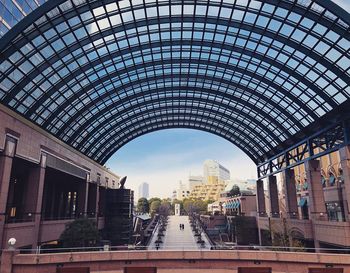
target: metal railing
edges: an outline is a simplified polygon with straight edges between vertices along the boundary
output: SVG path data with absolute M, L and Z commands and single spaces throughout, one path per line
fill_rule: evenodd
M 23 254 L 36 254 L 59 253 L 82 252 L 93 252 L 97 251 L 101 252 L 116 251 L 153 251 L 151 252 L 160 251 L 197 251 L 201 252 L 206 251 L 260 251 L 283 252 L 309 252 L 336 253 L 334 252 L 343 253 L 350 253 L 350 248 L 336 248 L 332 249 L 326 248 L 293 247 L 273 246 L 266 246 L 250 245 L 242 246 L 244 245 L 212 246 L 210 249 L 206 248 L 207 249 L 198 248 L 197 245 L 188 246 L 168 247 L 165 246 L 159 249 L 150 249 L 146 246 L 126 245 L 122 246 L 110 246 L 109 245 L 107 249 L 106 246 L 96 246 L 64 248 L 47 248 L 25 249 L 18 249 Z

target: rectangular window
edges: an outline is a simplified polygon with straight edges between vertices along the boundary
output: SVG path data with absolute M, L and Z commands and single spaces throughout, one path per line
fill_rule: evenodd
M 343 206 L 341 203 L 337 202 L 330 202 L 326 203 L 326 206 L 328 218 L 331 221 L 345 221 L 345 218 Z

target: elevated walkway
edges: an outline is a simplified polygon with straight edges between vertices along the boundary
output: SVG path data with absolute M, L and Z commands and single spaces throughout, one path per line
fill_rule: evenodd
M 160 244 L 160 249 L 165 250 L 193 250 L 206 249 L 206 250 L 210 249 L 210 244 L 206 237 L 202 233 L 202 238 L 205 242 L 204 248 L 200 247 L 200 245 L 196 243 L 196 238 L 193 233 L 191 229 L 188 216 L 169 216 L 168 223 L 163 240 L 163 244 Z M 153 235 L 149 249 L 158 249 L 155 243 L 157 235 L 157 230 Z M 180 224 L 184 224 L 184 229 L 180 231 Z

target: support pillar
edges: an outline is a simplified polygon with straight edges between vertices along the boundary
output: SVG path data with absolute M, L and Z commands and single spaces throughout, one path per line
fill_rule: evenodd
M 261 179 L 257 180 L 257 202 L 258 216 L 266 216 L 266 209 L 265 200 L 264 187 L 263 180 L 259 180 Z
M 88 205 L 89 190 L 90 178 L 90 174 L 87 173 L 86 178 L 85 192 L 84 207 L 84 217 L 87 217 Z
M 310 218 L 312 220 L 327 220 L 327 213 L 326 209 L 324 196 L 323 189 L 321 181 L 321 175 L 320 162 L 317 160 L 309 160 L 305 162 L 305 166 L 306 174 L 308 185 L 309 200 Z
M 328 220 L 322 184 L 321 181 L 321 175 L 320 160 L 309 160 L 305 162 L 305 168 L 308 185 L 309 201 L 309 205 L 310 219 L 312 220 L 312 224 L 314 243 L 316 252 L 320 252 L 320 243 L 315 233 L 316 225 L 317 225 L 315 221 L 324 220 Z
M 98 223 L 99 211 L 100 194 L 100 187 L 97 183 L 96 185 L 96 200 L 95 211 L 95 215 L 97 223 Z
M 286 208 L 287 218 L 297 218 L 298 212 L 297 195 L 296 190 L 295 177 L 294 170 L 290 169 L 285 169 L 282 174 L 283 178 L 285 194 L 286 202 Z
M 346 147 L 342 147 L 339 151 L 341 168 L 342 168 L 342 172 L 344 187 L 344 200 L 345 200 L 344 204 L 345 218 L 347 222 L 350 222 L 350 146 L 344 146 Z
M 46 164 L 47 155 L 44 153 L 42 153 L 41 156 L 40 166 L 36 168 L 34 177 L 31 179 L 35 179 L 36 183 L 35 184 L 35 191 L 36 191 L 34 196 L 36 196 L 34 219 L 34 226 L 33 235 L 32 248 L 34 249 L 39 245 L 40 237 L 41 214 L 42 211 L 43 195 L 45 178 Z
M 270 209 L 271 217 L 275 217 L 278 218 L 279 216 L 279 203 L 278 194 L 277 181 L 276 176 L 272 175 L 268 177 L 269 193 L 270 205 Z
M 77 214 L 78 212 L 78 217 L 82 217 L 82 216 L 86 217 L 87 215 L 88 200 L 89 188 L 89 177 L 91 177 L 87 174 L 85 182 L 80 184 L 78 194 L 78 209 Z
M 0 155 L 0 248 L 4 248 L 3 240 L 6 217 L 6 213 L 8 194 L 11 175 L 12 166 L 13 162 L 13 156 L 14 158 L 17 143 L 16 139 L 9 136 L 6 137 L 5 147 L 4 151 L 2 155 Z

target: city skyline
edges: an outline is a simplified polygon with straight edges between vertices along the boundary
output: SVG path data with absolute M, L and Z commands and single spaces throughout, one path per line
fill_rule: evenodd
M 163 130 L 145 135 L 134 140 L 127 144 L 115 153 L 112 157 L 106 164 L 111 170 L 121 176 L 128 176 L 128 178 L 126 186 L 136 191 L 138 197 L 138 186 L 141 181 L 147 181 L 150 186 L 150 197 L 157 196 L 164 198 L 171 197 L 173 189 L 177 187 L 179 179 L 184 183 L 187 183 L 189 175 L 203 175 L 203 164 L 205 160 L 212 159 L 217 161 L 231 171 L 231 178 L 248 179 L 256 179 L 256 167 L 252 160 L 234 145 L 222 138 L 205 132 L 189 129 L 173 129 L 169 130 Z

